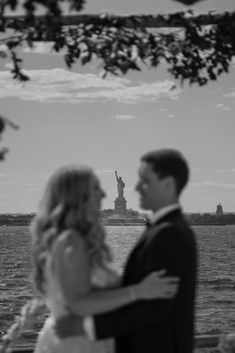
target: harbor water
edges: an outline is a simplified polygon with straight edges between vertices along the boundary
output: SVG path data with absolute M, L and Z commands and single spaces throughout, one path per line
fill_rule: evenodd
M 196 334 L 221 335 L 235 331 L 235 268 L 234 264 L 235 242 L 235 226 L 193 226 L 195 232 L 197 241 L 199 256 L 199 277 L 196 304 Z M 28 227 L 20 226 L 1 226 L 0 232 L 0 337 L 4 334 L 7 328 L 13 323 L 15 315 L 19 314 L 21 308 L 34 294 L 32 286 L 31 274 L 32 268 L 30 254 L 30 238 Z M 133 247 L 144 229 L 143 226 L 106 226 L 107 236 L 107 241 L 112 249 L 114 257 L 114 263 L 118 272 L 121 273 L 127 257 Z M 45 317 L 40 317 L 33 327 L 25 332 L 22 337 L 17 343 L 17 347 L 32 347 Z

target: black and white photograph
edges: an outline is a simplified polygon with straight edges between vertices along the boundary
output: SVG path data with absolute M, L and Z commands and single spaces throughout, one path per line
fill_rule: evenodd
M 235 353 L 235 55 L 235 0 L 0 0 L 0 353 Z

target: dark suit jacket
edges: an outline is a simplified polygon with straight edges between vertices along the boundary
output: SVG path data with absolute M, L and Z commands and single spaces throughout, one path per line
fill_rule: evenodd
M 123 284 L 125 286 L 138 282 L 151 272 L 162 269 L 166 269 L 168 275 L 180 276 L 180 285 L 177 295 L 171 299 L 163 299 L 139 301 L 121 308 L 102 315 L 94 316 L 97 338 L 102 339 L 114 336 L 116 344 L 116 353 L 191 353 L 193 349 L 194 309 L 196 274 L 196 246 L 194 236 L 192 231 L 187 224 L 180 210 L 175 210 L 168 214 L 158 221 L 155 225 L 148 228 L 129 256 L 124 273 Z

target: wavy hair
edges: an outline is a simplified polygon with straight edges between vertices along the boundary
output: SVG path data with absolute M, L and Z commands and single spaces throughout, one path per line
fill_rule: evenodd
M 38 212 L 34 218 L 30 227 L 32 239 L 33 278 L 35 287 L 43 296 L 46 292 L 45 287 L 44 268 L 48 254 L 56 238 L 65 230 L 77 231 L 85 240 L 87 245 L 89 258 L 92 267 L 96 264 L 105 265 L 105 263 L 111 261 L 111 252 L 105 242 L 105 232 L 98 219 L 98 215 L 92 216 L 91 208 L 89 201 L 92 192 L 91 183 L 96 177 L 91 168 L 81 166 L 69 166 L 61 168 L 55 172 L 49 180 L 40 203 Z

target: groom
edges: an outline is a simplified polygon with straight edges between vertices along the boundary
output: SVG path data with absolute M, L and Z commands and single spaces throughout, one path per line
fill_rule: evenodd
M 142 157 L 139 172 L 139 178 L 136 188 L 140 195 L 140 204 L 143 209 L 152 211 L 147 228 L 128 258 L 123 277 L 123 286 L 136 283 L 145 277 L 148 273 L 162 269 L 166 269 L 167 275 L 180 277 L 180 284 L 178 292 L 174 298 L 168 299 L 160 299 L 148 301 L 139 301 L 108 313 L 84 318 L 82 326 L 88 337 L 99 340 L 115 336 L 116 353 L 191 353 L 193 348 L 194 312 L 196 274 L 196 246 L 194 236 L 182 214 L 179 202 L 179 198 L 188 180 L 189 171 L 186 160 L 178 151 L 171 149 L 163 149 L 147 153 Z M 69 331 L 65 335 L 81 334 L 81 320 L 73 317 L 69 323 Z

